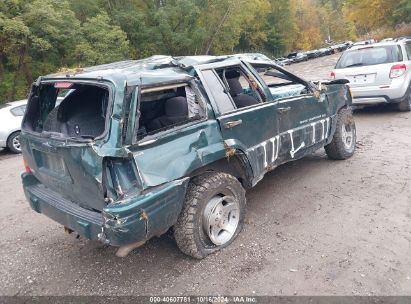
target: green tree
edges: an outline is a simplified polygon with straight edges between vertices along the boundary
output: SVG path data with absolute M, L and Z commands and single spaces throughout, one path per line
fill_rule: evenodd
M 399 1 L 398 1 L 393 11 L 392 19 L 395 24 L 406 23 L 411 23 L 411 1 L 407 0 L 401 0 Z
M 129 43 L 126 34 L 119 26 L 111 24 L 110 19 L 107 13 L 103 12 L 91 18 L 82 25 L 81 32 L 83 37 L 77 45 L 74 52 L 76 61 L 80 65 L 92 65 L 99 64 L 121 60 L 128 58 L 129 52 Z
M 297 25 L 295 21 L 295 17 L 291 5 L 290 0 L 271 0 L 271 10 L 269 15 L 266 20 L 265 31 L 267 34 L 267 40 L 265 44 L 265 49 L 277 56 L 281 56 L 291 49 L 293 41 L 294 41 L 297 35 L 298 30 Z
M 204 0 L 0 0 L 0 102 L 24 97 L 31 82 L 40 75 L 51 73 L 62 67 L 73 67 L 98 64 L 131 58 L 137 59 L 157 54 L 181 55 L 220 54 L 257 51 L 279 56 L 292 50 L 316 48 L 322 46 L 328 37 L 335 41 L 340 41 L 368 35 L 373 37 L 399 34 L 406 35 L 411 29 L 411 2 L 407 0 Z

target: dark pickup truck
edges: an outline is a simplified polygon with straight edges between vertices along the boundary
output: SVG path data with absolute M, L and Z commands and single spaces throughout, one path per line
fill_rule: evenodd
M 20 140 L 25 163 L 25 172 L 22 177 L 25 194 L 32 208 L 63 225 L 66 231 L 118 247 L 117 256 L 124 256 L 154 236 L 159 236 L 173 227 L 176 242 L 183 252 L 195 258 L 201 258 L 230 244 L 243 228 L 246 208 L 245 191 L 255 185 L 269 171 L 284 163 L 298 159 L 324 146 L 330 159 L 346 159 L 354 154 L 356 133 L 354 120 L 351 111 L 351 94 L 344 81 L 310 83 L 283 69 L 260 53 L 217 57 L 211 56 L 177 57 L 155 56 L 142 60 L 121 62 L 81 69 L 71 70 L 39 78 L 32 86 L 27 109 L 23 120 Z M 56 103 L 58 96 L 64 96 L 64 100 Z

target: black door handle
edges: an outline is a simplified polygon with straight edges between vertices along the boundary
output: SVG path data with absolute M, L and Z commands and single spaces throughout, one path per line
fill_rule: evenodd
M 291 110 L 291 107 L 287 107 L 283 108 L 278 108 L 277 111 L 278 112 L 282 114 L 287 112 Z
M 241 124 L 242 124 L 242 120 L 240 119 L 241 120 L 231 121 L 224 123 L 224 127 L 227 128 L 232 128 Z

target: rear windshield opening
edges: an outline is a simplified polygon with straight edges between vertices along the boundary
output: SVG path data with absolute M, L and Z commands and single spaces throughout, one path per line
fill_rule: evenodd
M 140 101 L 140 116 L 138 125 L 137 140 L 140 140 L 147 136 L 179 126 L 181 126 L 193 121 L 201 119 L 205 116 L 205 111 L 199 96 L 195 92 L 189 85 L 184 83 L 163 87 L 151 88 L 143 89 Z
M 350 51 L 345 52 L 341 57 L 336 66 L 336 68 L 346 68 L 353 67 L 366 66 L 389 63 L 398 62 L 403 60 L 402 55 L 401 49 L 396 46 L 380 46 L 376 47 L 366 47 Z
M 25 130 L 33 131 L 39 133 L 53 133 L 65 137 L 80 139 L 93 139 L 99 136 L 104 132 L 109 98 L 109 92 L 107 88 L 99 86 L 87 84 L 74 84 L 69 89 L 61 89 L 55 88 L 55 83 L 43 84 L 39 87 L 34 89 L 28 105 L 27 111 L 23 124 Z

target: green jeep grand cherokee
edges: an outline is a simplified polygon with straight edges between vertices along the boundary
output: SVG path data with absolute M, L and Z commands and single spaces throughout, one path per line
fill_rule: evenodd
M 156 56 L 142 60 L 121 62 L 82 69 L 41 77 L 33 84 L 20 138 L 26 170 L 22 175 L 25 194 L 33 209 L 64 225 L 68 232 L 76 231 L 81 236 L 119 247 L 116 255 L 123 256 L 152 237 L 162 235 L 172 226 L 177 244 L 184 253 L 196 258 L 201 258 L 230 244 L 243 228 L 246 208 L 245 190 L 251 188 L 269 171 L 286 162 L 298 159 L 324 146 L 330 159 L 346 159 L 354 154 L 356 133 L 354 120 L 350 109 L 351 95 L 344 81 L 310 83 L 283 69 L 260 53 L 217 57 L 209 56 L 178 57 Z M 56 104 L 57 97 L 64 94 L 65 98 Z

